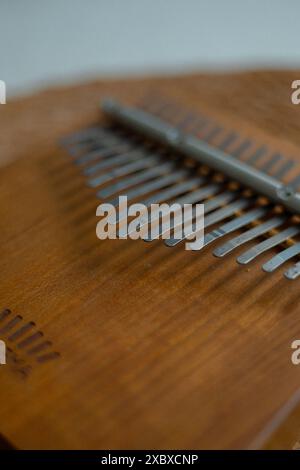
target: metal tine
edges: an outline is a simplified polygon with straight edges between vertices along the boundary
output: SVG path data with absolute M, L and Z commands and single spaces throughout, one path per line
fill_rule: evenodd
M 289 186 L 291 186 L 296 190 L 300 185 L 300 174 L 297 175 L 297 176 L 292 179 L 289 183 Z
M 237 211 L 245 208 L 249 206 L 251 202 L 251 200 L 247 198 L 242 198 L 233 202 L 227 206 L 220 209 L 214 212 L 208 216 L 204 219 L 204 228 L 206 228 L 214 224 L 223 220 L 232 215 Z
M 244 139 L 240 144 L 235 150 L 231 152 L 231 156 L 232 155 L 237 158 L 241 158 L 243 153 L 252 146 L 252 141 L 249 139 Z
M 222 237 L 236 230 L 245 226 L 261 217 L 266 215 L 271 207 L 269 206 L 265 207 L 259 207 L 252 210 L 243 215 L 240 216 L 225 224 L 209 233 L 204 236 L 204 247 L 217 239 Z
M 198 190 L 191 192 L 177 199 L 173 200 L 170 204 L 178 204 L 182 206 L 185 204 L 193 204 L 203 200 L 213 195 L 220 189 L 221 185 L 216 183 L 214 184 L 208 185 L 198 189 Z M 150 219 L 146 216 L 142 218 L 139 227 L 141 228 L 150 222 L 152 223 L 160 218 L 159 212 L 150 215 Z M 169 226 L 165 224 L 161 223 L 159 229 L 158 237 L 163 235 L 169 230 Z M 153 238 L 150 236 L 144 238 L 145 241 L 151 241 L 155 238 Z M 172 230 L 175 226 L 173 223 Z
M 283 162 L 279 169 L 274 172 L 274 177 L 280 179 L 284 178 L 287 173 L 294 167 L 295 163 L 295 161 L 291 160 L 287 160 Z
M 141 169 L 143 169 L 159 163 L 160 161 L 159 157 L 155 156 L 152 156 L 147 158 L 136 161 L 120 166 L 115 169 L 88 180 L 88 185 L 91 187 L 96 187 L 108 182 L 116 178 L 122 177 L 135 172 Z
M 118 192 L 125 190 L 130 187 L 144 182 L 153 179 L 154 177 L 162 175 L 171 170 L 175 168 L 174 162 L 166 162 L 152 168 L 145 170 L 139 172 L 133 176 L 123 179 L 98 191 L 97 197 L 102 198 L 106 198 Z
M 96 173 L 108 168 L 119 165 L 123 163 L 128 163 L 131 161 L 137 160 L 141 158 L 147 158 L 147 152 L 142 150 L 134 150 L 127 152 L 114 156 L 112 156 L 91 166 L 85 168 L 83 172 L 85 175 L 89 176 Z
M 266 272 L 272 272 L 274 271 L 283 264 L 290 259 L 295 256 L 300 254 L 300 243 L 297 243 L 293 245 L 282 251 L 278 254 L 270 259 L 269 261 L 264 264 L 263 263 L 262 269 Z
M 227 206 L 223 207 L 209 215 L 204 218 L 204 228 L 206 228 L 231 216 L 237 211 L 242 209 L 246 207 L 250 204 L 250 200 L 245 198 L 243 199 L 239 199 L 233 202 Z M 192 222 L 190 225 L 190 231 L 189 228 L 182 238 L 177 239 L 173 236 L 164 243 L 168 246 L 173 246 L 177 244 L 187 238 L 195 232 L 192 229 Z
M 129 143 L 119 143 L 111 146 L 107 148 L 98 148 L 87 153 L 73 161 L 76 163 L 74 164 L 80 165 L 87 164 L 96 160 L 101 159 L 108 158 L 117 154 L 124 152 L 130 151 L 134 144 L 127 142 Z
M 82 146 L 89 146 L 87 145 L 98 143 L 107 139 L 110 139 L 115 137 L 119 137 L 119 135 L 112 131 L 108 130 L 107 131 L 101 132 L 100 131 L 94 134 L 73 143 L 70 143 L 69 146 L 79 148 Z
M 80 144 L 87 152 L 94 150 L 101 149 L 106 149 L 117 145 L 131 142 L 133 140 L 138 140 L 138 138 L 133 138 L 125 134 L 118 131 L 115 131 L 106 135 L 100 136 L 94 139 L 87 144 L 86 143 Z M 83 156 L 79 154 L 78 157 Z
M 99 145 L 103 144 L 104 145 L 110 145 L 114 143 L 122 142 L 129 139 L 131 134 L 129 136 L 128 131 L 127 131 L 122 128 L 107 128 L 105 132 L 101 133 L 98 134 L 100 135 L 95 135 L 88 143 L 93 143 Z M 85 141 L 84 140 L 83 144 L 87 143 Z
M 253 165 L 259 161 L 267 151 L 267 147 L 266 146 L 262 146 L 255 150 L 255 152 L 246 159 L 247 163 L 248 163 Z
M 79 158 L 84 152 L 89 152 L 95 149 L 96 145 L 96 142 L 93 140 L 88 141 L 90 142 L 84 141 L 86 142 L 81 142 L 68 148 L 68 152 L 70 156 L 72 156 L 75 160 L 75 158 Z M 98 144 L 97 147 L 99 147 Z
M 231 215 L 239 209 L 245 205 L 245 199 L 239 199 L 228 206 L 220 207 L 227 203 L 231 201 L 237 194 L 231 191 L 226 191 L 222 193 L 204 203 L 204 213 L 207 213 L 216 210 L 208 216 L 205 216 L 204 221 L 204 226 L 206 227 L 218 222 Z M 176 245 L 181 242 L 191 234 L 193 231 L 189 232 L 182 238 L 178 239 L 171 237 L 164 242 L 167 246 L 171 247 Z
M 214 139 L 218 134 L 223 131 L 223 128 L 221 126 L 215 125 L 211 130 L 210 128 L 206 134 L 202 137 L 202 140 L 206 141 L 210 141 Z
M 300 231 L 300 227 L 292 226 L 273 236 L 256 245 L 241 255 L 237 259 L 238 264 L 247 264 L 266 251 L 272 248 L 285 241 L 291 237 L 297 235 Z
M 222 257 L 244 244 L 258 237 L 283 224 L 288 218 L 283 216 L 278 216 L 270 219 L 265 222 L 258 225 L 258 226 L 254 227 L 239 235 L 230 240 L 223 245 L 218 247 L 214 250 L 213 254 L 218 257 Z
M 198 202 L 211 196 L 215 194 L 221 187 L 218 183 L 208 185 L 204 186 L 198 189 L 185 194 L 183 196 L 172 201 L 170 204 L 181 204 L 179 205 L 188 204 L 192 204 Z M 154 212 L 153 216 L 151 213 L 150 219 L 146 216 L 142 217 L 138 227 L 142 227 L 150 222 L 153 222 L 159 218 L 159 214 Z M 205 180 L 202 182 L 206 182 Z
M 290 280 L 293 280 L 299 277 L 300 273 L 300 262 L 297 262 L 296 264 L 287 270 L 284 274 L 285 277 Z
M 282 156 L 278 153 L 276 153 L 272 155 L 268 160 L 261 168 L 262 171 L 266 172 L 270 172 L 274 166 L 278 161 L 282 160 Z
M 152 204 L 157 203 L 171 199 L 171 198 L 186 192 L 193 187 L 194 184 L 191 179 L 180 183 L 176 183 L 176 184 L 171 186 L 166 189 L 155 194 L 144 200 L 140 201 L 145 207 L 149 207 Z M 117 217 L 117 222 L 121 222 L 126 215 L 120 215 L 120 213 Z M 205 179 L 199 176 L 197 179 L 197 184 L 201 184 L 201 181 Z
M 155 194 L 142 201 L 141 202 L 147 207 L 153 204 L 168 200 L 174 197 L 184 193 L 203 183 L 206 179 L 202 176 L 198 176 L 192 180 L 191 179 L 171 186 L 166 189 Z M 188 183 L 191 181 L 191 184 Z
M 178 128 L 185 132 L 190 133 L 197 130 L 207 119 L 201 116 L 197 116 L 197 115 L 193 113 L 189 113 L 185 115 L 185 116 L 177 125 Z
M 127 199 L 129 201 L 145 195 L 152 192 L 162 188 L 170 185 L 175 182 L 187 176 L 186 170 L 178 170 L 163 177 L 152 180 L 146 184 L 136 187 L 126 193 Z M 180 184 L 185 188 L 192 188 L 199 180 L 199 178 L 195 178 L 193 179 L 188 179 Z M 118 204 L 118 198 L 116 198 L 112 200 L 111 199 L 110 203 L 117 206 Z
M 236 141 L 236 139 L 240 136 L 235 132 L 230 132 L 225 138 L 218 146 L 218 148 L 224 151 Z
M 123 142 L 121 136 L 114 133 L 111 134 L 103 135 L 93 138 L 88 141 L 83 141 L 68 147 L 68 151 L 73 158 L 78 158 L 83 155 L 84 152 L 89 152 L 98 149 L 107 147 L 110 145 L 114 145 L 117 143 Z
M 64 138 L 60 141 L 62 145 L 66 146 L 76 144 L 80 142 L 87 141 L 94 138 L 95 136 L 105 134 L 109 128 L 97 126 L 89 128 L 88 128 L 81 131 L 78 131 Z

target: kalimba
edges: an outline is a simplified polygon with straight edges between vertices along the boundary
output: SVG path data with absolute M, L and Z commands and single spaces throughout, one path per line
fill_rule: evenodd
M 0 366 L 1 420 L 0 432 L 11 445 L 20 448 L 231 448 L 296 447 L 299 437 L 296 423 L 300 373 L 291 360 L 293 340 L 299 338 L 298 309 L 300 264 L 299 259 L 300 172 L 298 108 L 290 101 L 291 83 L 297 73 L 259 72 L 233 75 L 201 75 L 121 81 L 106 81 L 46 92 L 1 107 L 1 227 L 2 264 L 0 290 L 0 339 L 6 343 L 7 364 Z M 204 203 L 205 246 L 200 251 L 185 251 L 181 240 L 170 235 L 166 240 L 97 240 L 96 235 L 96 206 L 102 201 L 117 205 L 118 195 L 126 195 L 130 202 L 143 202 L 147 207 L 155 202 Z

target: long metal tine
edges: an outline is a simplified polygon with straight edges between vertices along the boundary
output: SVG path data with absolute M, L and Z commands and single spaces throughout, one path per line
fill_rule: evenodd
M 126 193 L 127 199 L 129 201 L 145 195 L 152 192 L 170 185 L 175 182 L 179 182 L 182 178 L 186 176 L 186 170 L 179 170 L 169 174 L 157 179 L 151 181 L 143 185 L 138 186 L 134 188 Z M 195 186 L 200 179 L 196 178 L 194 179 L 190 179 L 180 183 L 184 189 L 183 190 L 191 188 Z M 118 204 L 118 198 L 114 199 L 109 202 L 116 207 Z
M 88 185 L 91 187 L 96 187 L 108 182 L 116 178 L 130 174 L 142 169 L 152 166 L 159 163 L 160 159 L 157 157 L 153 156 L 133 162 L 120 166 L 115 169 L 109 171 L 94 178 L 88 180 Z
M 67 146 L 76 144 L 80 142 L 85 142 L 95 138 L 95 136 L 101 135 L 101 136 L 106 134 L 109 129 L 109 128 L 95 126 L 82 130 L 83 131 L 78 131 L 64 138 L 60 141 L 62 145 Z
M 117 166 L 123 163 L 129 163 L 130 161 L 134 161 L 143 158 L 147 158 L 147 152 L 140 150 L 133 150 L 128 152 L 119 154 L 119 155 L 111 157 L 99 162 L 92 166 L 85 168 L 83 172 L 85 175 L 89 176 L 106 169 L 112 167 Z
M 193 187 L 195 183 L 190 180 L 177 183 L 169 187 L 163 191 L 158 192 L 146 199 L 139 202 L 146 207 L 148 207 L 152 204 L 161 202 L 171 198 L 179 194 L 186 192 Z M 126 214 L 117 214 L 116 223 L 120 222 L 126 218 Z M 171 177 L 174 173 L 172 175 L 168 175 L 168 179 L 165 179 L 162 186 L 168 186 L 170 183 Z M 116 199 L 111 202 L 116 206 L 118 205 L 118 199 Z M 179 178 L 177 174 L 175 179 L 174 176 L 174 180 Z
M 200 202 L 216 193 L 220 189 L 220 185 L 216 184 L 205 186 L 201 188 L 196 191 L 191 192 L 171 202 L 170 204 L 177 204 L 181 206 L 185 204 L 192 204 Z M 145 216 L 139 225 L 141 228 L 150 222 L 153 223 L 156 221 L 159 221 L 160 217 L 159 213 L 151 214 L 149 220 L 147 216 Z M 163 235 L 170 230 L 169 224 L 167 224 L 162 222 L 159 227 L 159 229 L 156 238 Z M 145 241 L 151 241 L 154 239 L 150 236 L 144 238 Z M 177 228 L 178 224 L 177 225 L 173 222 L 171 229 Z
M 97 192 L 97 197 L 102 198 L 106 198 L 118 192 L 126 190 L 126 189 L 152 179 L 157 176 L 160 176 L 173 170 L 176 166 L 171 162 L 165 162 L 149 169 L 140 171 L 132 176 L 123 179 L 113 184 L 102 189 Z
M 132 145 L 128 143 L 120 143 L 106 147 L 97 148 L 85 154 L 74 160 L 74 163 L 78 165 L 85 165 L 96 160 L 101 159 L 107 158 L 122 152 L 126 152 L 132 149 Z

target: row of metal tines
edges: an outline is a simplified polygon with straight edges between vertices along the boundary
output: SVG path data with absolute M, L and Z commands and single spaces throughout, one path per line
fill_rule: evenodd
M 232 233 L 232 237 L 212 251 L 215 256 L 222 257 L 247 243 L 248 248 L 237 257 L 237 263 L 246 265 L 264 253 L 269 251 L 273 254 L 268 261 L 263 264 L 262 269 L 267 272 L 272 272 L 288 261 L 294 259 L 300 254 L 300 243 L 296 240 L 300 232 L 299 218 L 285 212 L 252 192 L 235 183 L 231 183 L 221 175 L 213 173 L 207 168 L 197 166 L 193 161 L 159 148 L 153 143 L 145 141 L 142 137 L 116 126 L 95 126 L 67 137 L 64 142 L 77 165 L 81 167 L 87 178 L 87 184 L 97 190 L 97 197 L 118 207 L 120 195 L 127 195 L 128 203 L 135 202 L 143 203 L 146 207 L 163 202 L 186 204 L 203 203 L 205 212 L 204 225 L 205 229 L 204 246 Z M 184 233 L 180 238 L 171 234 L 164 242 L 167 246 L 172 247 L 184 241 L 190 233 Z M 296 279 L 300 274 L 300 262 L 296 262 L 284 274 L 287 279 Z M 164 236 L 165 225 L 160 224 L 159 236 Z M 273 250 L 276 246 L 279 250 L 275 256 Z M 146 241 L 152 241 L 151 236 L 147 236 Z M 250 247 L 248 242 L 255 242 Z M 118 218 L 117 223 L 123 222 Z
M 259 144 L 250 136 L 245 137 L 235 129 L 226 128 L 226 126 L 203 113 L 187 110 L 181 104 L 166 99 L 166 98 L 155 93 L 151 93 L 143 97 L 138 106 L 141 109 L 157 117 L 188 134 L 194 135 L 203 141 L 207 142 L 235 158 L 255 167 L 261 171 L 268 174 L 290 186 L 297 190 L 300 188 L 300 171 L 295 173 L 298 162 L 295 158 L 291 158 L 279 151 L 275 151 L 269 148 L 265 143 Z

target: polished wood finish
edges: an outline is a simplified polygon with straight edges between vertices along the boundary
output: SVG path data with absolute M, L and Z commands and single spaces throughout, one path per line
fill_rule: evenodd
M 11 309 L 6 319 L 20 315 L 19 326 L 32 322 L 32 331 L 49 344 L 50 357 L 40 361 L 41 353 L 28 354 L 28 345 L 17 347 L 21 340 L 10 337 L 12 331 L 1 333 L 10 348 L 8 365 L 0 367 L 0 431 L 15 447 L 22 448 L 245 448 L 272 446 L 266 443 L 283 423 L 275 417 L 297 391 L 300 384 L 300 368 L 291 364 L 291 342 L 300 337 L 299 306 L 299 282 L 290 282 L 282 277 L 282 270 L 268 276 L 260 270 L 261 260 L 245 268 L 236 264 L 234 255 L 221 261 L 213 257 L 210 249 L 192 253 L 181 248 L 168 249 L 159 241 L 152 244 L 124 240 L 99 242 L 95 236 L 97 199 L 57 141 L 66 134 L 101 119 L 97 104 L 102 96 L 113 95 L 129 104 L 154 91 L 177 101 L 189 109 L 203 110 L 215 118 L 282 151 L 297 157 L 300 140 L 300 108 L 290 103 L 291 81 L 300 77 L 296 72 L 253 72 L 240 74 L 194 75 L 181 77 L 104 81 L 48 91 L 0 106 L 0 184 L 1 192 L 0 211 L 1 231 L 0 310 Z M 284 446 L 294 445 L 292 438 L 285 440 Z

